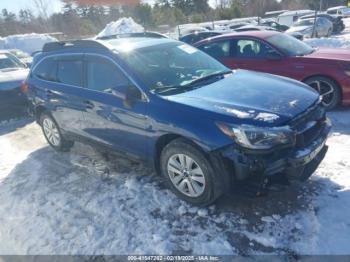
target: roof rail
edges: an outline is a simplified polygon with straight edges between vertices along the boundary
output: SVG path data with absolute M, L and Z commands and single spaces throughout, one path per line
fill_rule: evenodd
M 46 43 L 43 47 L 42 52 L 48 52 L 62 50 L 68 48 L 93 48 L 108 49 L 107 47 L 98 41 L 92 40 L 75 40 L 71 41 L 67 41 L 55 42 Z

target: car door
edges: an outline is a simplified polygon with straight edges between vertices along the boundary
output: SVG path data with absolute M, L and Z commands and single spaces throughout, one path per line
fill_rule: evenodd
M 280 75 L 285 75 L 289 71 L 288 67 L 288 63 L 286 57 L 274 48 L 266 43 L 256 39 L 250 38 L 236 38 L 232 39 L 231 48 L 231 53 L 233 66 L 236 66 L 237 68 L 257 71 Z
M 41 102 L 51 113 L 61 128 L 67 131 L 79 134 L 81 133 L 80 124 L 82 117 L 82 112 L 85 108 L 85 104 L 80 95 L 83 89 L 83 56 L 78 54 L 71 54 L 69 55 L 59 55 L 45 58 L 34 67 L 30 77 L 30 85 L 36 93 L 36 96 Z
M 234 61 L 232 61 L 231 52 L 231 41 L 228 39 L 222 39 L 224 40 L 210 41 L 200 46 L 198 46 L 198 48 L 216 59 L 232 69 L 238 68 L 235 65 Z
M 84 99 L 86 106 L 84 113 L 84 120 L 82 124 L 82 129 L 85 136 L 93 140 L 104 144 L 117 150 L 128 153 L 133 156 L 140 157 L 144 155 L 147 136 L 146 127 L 146 109 L 147 102 L 144 98 L 140 90 L 134 85 L 129 80 L 114 61 L 106 57 L 98 55 L 87 54 L 85 57 L 85 86 Z M 130 92 L 133 93 L 135 99 L 131 102 L 126 99 Z

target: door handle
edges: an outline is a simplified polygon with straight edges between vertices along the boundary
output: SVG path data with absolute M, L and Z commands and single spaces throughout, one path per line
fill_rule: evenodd
M 91 101 L 87 100 L 85 101 L 84 102 L 84 103 L 87 109 L 93 109 L 94 107 L 94 105 Z

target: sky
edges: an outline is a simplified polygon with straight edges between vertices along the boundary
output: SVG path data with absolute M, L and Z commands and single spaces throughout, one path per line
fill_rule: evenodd
M 21 9 L 30 9 L 34 11 L 35 11 L 35 7 L 34 0 L 0 0 L 0 10 L 4 9 L 5 8 L 9 11 L 16 13 Z M 60 0 L 44 0 L 49 3 L 48 7 L 50 8 L 49 13 L 58 12 L 62 9 L 61 8 L 62 4 Z
M 9 11 L 13 12 L 17 14 L 18 13 L 20 9 L 30 9 L 34 11 L 34 14 L 36 9 L 35 4 L 35 0 L 0 0 L 0 11 L 5 8 Z M 62 7 L 62 2 L 59 0 L 42 0 L 49 3 L 49 8 L 48 13 L 50 14 L 56 12 L 60 12 L 60 11 Z M 209 4 L 213 6 L 215 5 L 215 0 L 209 0 Z M 155 1 L 153 0 L 144 0 L 144 2 L 147 2 L 151 4 Z

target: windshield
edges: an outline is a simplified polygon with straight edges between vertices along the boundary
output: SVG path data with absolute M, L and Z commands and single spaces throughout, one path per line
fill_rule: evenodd
M 20 50 L 11 50 L 10 52 L 16 56 L 18 58 L 23 59 L 21 58 L 26 58 L 30 57 L 29 54 L 26 53 Z
M 314 23 L 314 19 L 307 19 L 305 20 L 301 20 L 295 23 L 294 26 L 312 26 Z
M 135 71 L 139 78 L 144 80 L 148 86 L 149 90 L 153 90 L 159 93 L 170 88 L 177 91 L 184 91 L 186 87 L 198 82 L 202 79 L 206 79 L 211 76 L 216 76 L 221 73 L 223 74 L 230 72 L 229 69 L 205 53 L 193 47 L 186 44 L 176 43 L 164 44 L 138 49 L 131 52 L 123 52 L 119 54 L 127 64 L 131 68 Z
M 17 68 L 25 68 L 25 65 L 21 62 L 14 56 L 12 54 L 6 53 L 0 53 L 0 70 L 12 69 Z
M 276 34 L 271 36 L 267 38 L 267 41 L 274 45 L 286 53 L 291 56 L 301 56 L 309 54 L 313 52 L 314 50 L 312 47 L 305 43 L 299 40 L 294 37 L 287 34 L 281 34 Z

